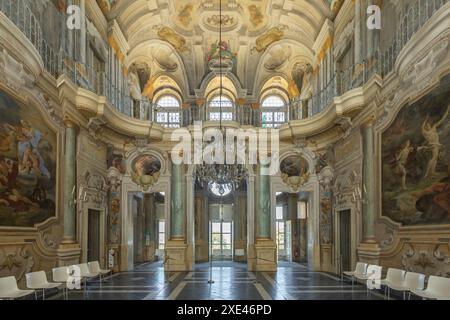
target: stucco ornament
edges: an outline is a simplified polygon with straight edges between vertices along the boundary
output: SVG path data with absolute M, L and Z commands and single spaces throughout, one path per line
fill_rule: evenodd
M 147 155 L 145 154 L 138 157 L 134 160 L 132 164 L 131 177 L 135 183 L 143 188 L 143 191 L 149 191 L 150 187 L 157 183 L 160 177 L 161 172 L 161 163 L 157 158 L 152 155 Z
M 295 192 L 299 191 L 302 186 L 306 184 L 309 180 L 310 176 L 308 163 L 305 159 L 300 156 L 289 156 L 282 161 L 280 165 L 281 177 L 284 183 L 287 185 Z
M 288 185 L 292 190 L 296 192 L 300 190 L 300 188 L 308 182 L 310 177 L 309 173 L 304 173 L 303 175 L 299 176 L 292 176 L 290 177 L 286 174 L 282 174 L 281 177 L 284 183 Z

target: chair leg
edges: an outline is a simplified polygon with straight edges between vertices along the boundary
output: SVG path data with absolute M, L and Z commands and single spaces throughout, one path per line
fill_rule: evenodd
M 390 289 L 388 286 L 387 293 L 388 291 L 388 296 L 387 297 L 389 301 L 390 299 Z
M 43 300 L 45 300 L 45 289 L 43 289 Z
M 35 300 L 38 300 L 37 291 L 34 291 L 35 295 Z
M 403 300 L 406 300 L 406 293 L 407 292 L 403 291 Z
M 411 292 L 409 292 L 408 300 L 411 300 Z

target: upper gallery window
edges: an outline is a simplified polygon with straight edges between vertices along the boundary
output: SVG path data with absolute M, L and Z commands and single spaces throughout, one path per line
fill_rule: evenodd
M 231 99 L 226 96 L 222 95 L 223 96 L 217 96 L 210 100 L 209 105 L 209 121 L 232 121 L 234 112 L 234 104 Z M 222 113 L 222 118 L 221 116 Z
M 277 128 L 286 121 L 286 112 L 285 107 L 286 103 L 280 96 L 276 95 L 272 95 L 265 97 L 261 104 L 262 108 L 262 128 Z
M 157 109 L 156 110 L 156 122 L 166 127 L 173 128 L 179 128 L 181 124 L 181 117 L 180 102 L 175 96 L 169 95 L 165 95 L 157 100 L 156 105 Z

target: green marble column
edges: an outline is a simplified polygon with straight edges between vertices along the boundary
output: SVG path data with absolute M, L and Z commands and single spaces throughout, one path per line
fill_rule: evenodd
M 257 206 L 258 230 L 258 234 L 257 238 L 262 239 L 270 239 L 271 235 L 270 230 L 271 219 L 270 218 L 270 176 L 262 174 L 262 169 L 269 168 L 270 165 L 260 165 L 259 169 L 259 173 L 257 189 L 257 197 L 258 201 Z
M 64 181 L 64 234 L 63 243 L 74 243 L 76 239 L 76 206 L 74 202 L 77 194 L 76 189 L 76 148 L 77 130 L 75 124 L 70 121 L 65 121 L 66 128 L 65 133 L 65 155 L 64 162 L 65 160 Z
M 375 182 L 374 159 L 374 127 L 373 129 L 374 121 L 370 120 L 362 125 L 363 153 L 363 188 L 362 192 L 363 228 L 363 236 L 364 242 L 372 242 L 375 237 Z
M 171 240 L 183 239 L 185 238 L 184 225 L 184 207 L 185 205 L 183 199 L 183 164 L 174 164 L 172 161 L 171 187 Z
M 156 235 L 154 231 L 155 219 L 155 198 L 154 194 L 146 194 L 144 198 L 144 202 L 145 222 L 145 228 L 146 244 L 148 247 L 152 241 L 153 243 L 156 238 Z

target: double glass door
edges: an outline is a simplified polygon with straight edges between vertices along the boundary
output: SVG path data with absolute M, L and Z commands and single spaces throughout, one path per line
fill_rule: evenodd
M 211 222 L 211 240 L 211 254 L 212 260 L 232 260 L 233 256 L 232 239 L 232 222 L 222 222 Z

